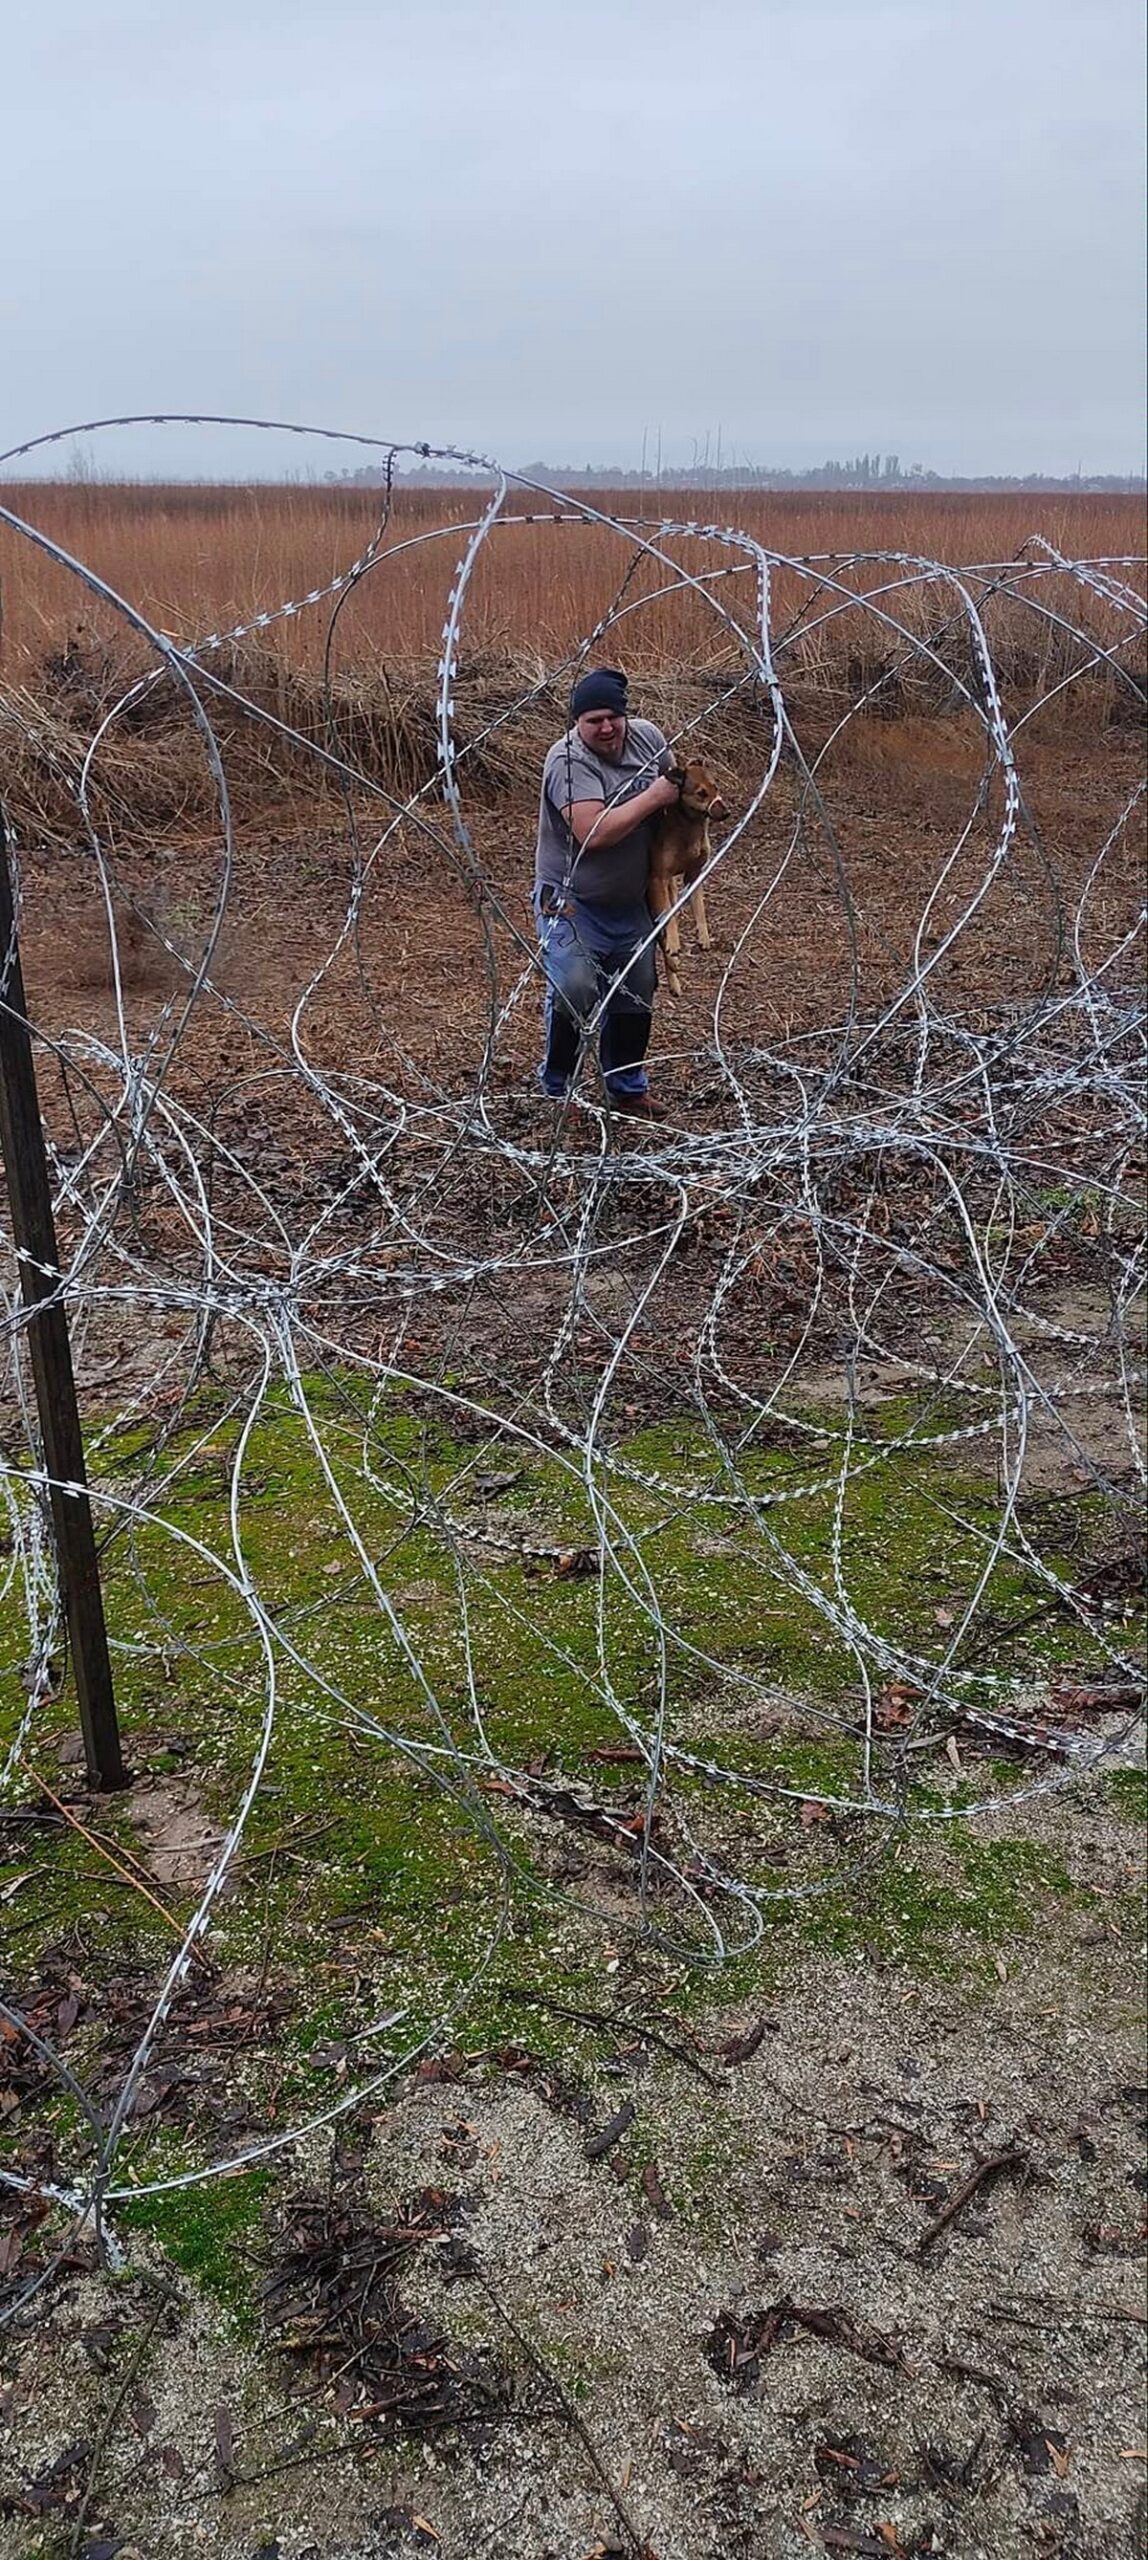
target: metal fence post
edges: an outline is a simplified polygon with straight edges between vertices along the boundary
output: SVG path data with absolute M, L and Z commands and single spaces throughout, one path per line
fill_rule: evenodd
M 60 1580 L 89 1779 L 93 1786 L 107 1791 L 129 1784 L 122 1756 L 65 1306 L 63 1302 L 46 1154 L 18 944 L 6 825 L 0 808 L 0 1136 L 12 1228 L 28 1322 L 29 1351 L 45 1461 Z

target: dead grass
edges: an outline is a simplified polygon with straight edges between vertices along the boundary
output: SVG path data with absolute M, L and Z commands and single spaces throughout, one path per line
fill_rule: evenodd
M 691 574 L 710 577 L 731 626 L 608 527 L 543 514 L 524 521 L 519 513 L 483 547 L 468 598 L 456 694 L 456 730 L 472 801 L 505 799 L 509 773 L 533 770 L 565 715 L 570 666 L 597 622 L 620 606 L 605 646 L 641 681 L 643 706 L 670 731 L 704 713 L 707 751 L 759 769 L 766 722 L 759 692 L 715 704 L 750 663 L 736 632 L 753 628 L 756 583 L 729 553 L 684 537 L 670 549 Z M 905 496 L 662 493 L 683 516 L 719 508 L 774 551 L 811 566 L 778 571 L 772 601 L 778 667 L 807 752 L 859 703 L 866 719 L 848 726 L 849 751 L 878 764 L 924 753 L 966 779 L 983 753 L 969 637 L 953 591 L 937 580 L 900 586 L 883 600 L 904 633 L 885 623 L 874 592 L 897 573 L 856 555 L 881 548 L 961 565 L 1010 558 L 1035 528 L 1029 497 Z M 329 601 L 214 649 L 203 663 L 216 682 L 206 696 L 237 815 L 314 825 L 342 787 L 313 751 L 328 749 L 398 802 L 434 783 L 437 755 L 436 668 L 449 589 L 476 500 L 469 492 L 399 491 L 386 535 L 387 550 L 333 619 Z M 25 844 L 81 841 L 80 781 L 94 733 L 115 709 L 87 783 L 89 816 L 111 849 L 158 833 L 192 840 L 216 819 L 216 787 L 187 701 L 121 619 L 30 543 L 0 527 L 0 748 L 8 815 Z M 56 484 L 7 491 L 28 516 L 162 628 L 187 644 L 254 619 L 344 573 L 378 527 L 379 492 L 333 488 Z M 1092 732 L 1138 716 L 1138 696 L 1103 662 L 1088 670 L 1088 648 L 1128 650 L 1129 619 L 1068 577 L 1042 579 L 1039 601 L 1091 635 L 1085 645 L 1012 590 L 989 599 L 985 624 L 1010 711 L 1019 715 L 1074 675 L 1040 722 Z M 1130 498 L 1060 500 L 1042 528 L 1069 556 L 1124 556 L 1143 542 L 1142 508 Z M 633 512 L 639 493 L 622 491 L 598 504 Z M 149 683 L 118 709 L 136 677 Z
M 4 501 L 87 564 L 155 623 L 186 643 L 232 627 L 328 583 L 355 559 L 378 528 L 380 493 L 332 487 L 92 484 L 22 483 L 4 490 Z M 1133 556 L 1145 549 L 1144 508 L 1137 498 L 1097 495 L 1040 502 L 1029 495 L 935 496 L 631 490 L 594 494 L 594 505 L 622 516 L 666 514 L 739 525 L 771 549 L 795 559 L 836 554 L 836 571 L 848 582 L 875 589 L 888 573 L 848 569 L 850 555 L 887 549 L 955 564 L 1010 560 L 1036 530 L 1072 557 Z M 512 521 L 497 529 L 479 561 L 467 606 L 467 645 L 484 650 L 533 650 L 552 660 L 578 645 L 608 608 L 631 562 L 628 545 L 602 525 L 529 513 L 529 497 L 518 493 Z M 459 533 L 482 501 L 476 491 L 398 490 L 385 540 L 387 555 L 366 577 L 340 615 L 338 664 L 404 663 L 437 652 L 446 597 L 459 554 Z M 6 528 L 0 528 L 0 588 L 3 598 L 2 671 L 12 683 L 61 647 L 78 617 L 122 656 L 123 634 L 66 572 Z M 699 601 L 677 595 L 625 617 L 618 641 L 627 663 L 714 656 L 718 627 Z M 329 614 L 320 607 L 273 627 L 273 650 L 287 665 L 313 669 L 321 662 Z M 721 600 L 744 620 L 753 616 L 752 578 L 737 569 L 720 581 Z M 805 600 L 806 582 L 783 571 L 775 591 L 776 627 L 783 628 Z M 672 546 L 685 567 L 701 574 L 727 562 L 710 547 L 683 542 Z M 653 595 L 665 575 L 645 563 L 628 584 L 626 602 Z M 832 627 L 834 655 L 857 638 L 857 620 Z

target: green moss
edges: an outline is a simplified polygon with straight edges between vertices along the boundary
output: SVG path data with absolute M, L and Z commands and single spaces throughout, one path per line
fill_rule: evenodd
M 1148 1822 L 1148 1773 L 1141 1770 L 1122 1769 L 1109 1773 L 1106 1784 L 1110 1798 L 1122 1816 L 1142 1830 Z
M 638 1792 L 641 1771 L 588 1758 L 620 1739 L 608 1687 L 643 1726 L 652 1714 L 659 1643 L 667 1643 L 668 1731 L 684 1745 L 778 1791 L 767 1798 L 671 1772 L 670 1793 L 715 1855 L 778 1900 L 768 1904 L 765 1948 L 721 1971 L 722 1996 L 751 1995 L 795 1947 L 824 1948 L 923 1970 L 976 1968 L 1068 1885 L 1020 1843 L 982 1843 L 959 1821 L 897 1832 L 871 1816 L 805 1830 L 797 1798 L 850 1802 L 860 1793 L 860 1746 L 844 1732 L 759 1736 L 738 1729 L 739 1703 L 782 1694 L 830 1719 L 857 1708 L 858 1664 L 815 1603 L 834 1594 L 835 1471 L 842 1417 L 825 1415 L 820 1450 L 796 1423 L 749 1440 L 738 1459 L 750 1511 L 700 1431 L 683 1423 L 621 1437 L 602 1473 L 610 1536 L 631 1590 L 454 1535 L 453 1518 L 558 1550 L 597 1543 L 585 1485 L 560 1455 L 451 1437 L 448 1415 L 388 1391 L 369 1409 L 351 1378 L 307 1382 L 332 1482 L 285 1390 L 269 1395 L 246 1445 L 240 1518 L 243 1567 L 279 1631 L 276 1712 L 266 1770 L 244 1837 L 245 1887 L 217 1907 L 212 1946 L 224 1965 L 287 1973 L 299 2002 L 284 2043 L 249 2064 L 278 2074 L 283 2121 L 333 2091 L 324 2044 L 358 2034 L 392 2007 L 406 2013 L 394 2036 L 362 2048 L 362 2068 L 429 2031 L 477 1975 L 462 2034 L 472 2043 L 507 2041 L 588 2069 L 601 2041 L 513 1998 L 541 1980 L 572 2005 L 601 2006 L 601 1924 L 549 1894 L 546 1877 L 570 1835 L 495 1790 L 485 1758 L 577 1777 L 605 1796 Z M 239 1428 L 210 1395 L 160 1463 L 173 1479 L 161 1495 L 139 1430 L 102 1440 L 92 1470 L 108 1491 L 143 1491 L 161 1515 L 111 1539 L 105 1585 L 128 1757 L 190 1781 L 218 1820 L 230 1819 L 261 1739 L 267 1666 L 245 1602 L 192 1540 L 232 1564 L 227 1499 Z M 857 1612 L 894 1644 L 929 1663 L 947 1653 L 954 1596 L 972 1586 L 998 1513 L 995 1490 L 956 1474 L 951 1454 L 893 1444 L 942 1418 L 906 1397 L 865 1419 L 841 1520 L 841 1564 Z M 15 1905 L 28 1956 L 78 1926 L 88 1964 L 159 1966 L 173 1940 L 139 1894 L 73 1833 L 54 1836 Z M 1016 1643 L 1017 1668 L 1088 1653 L 1080 1629 L 1042 1619 Z M 1004 1623 L 1023 1615 L 1040 1589 L 1024 1567 L 996 1565 L 984 1606 Z M 140 1851 L 129 1800 L 106 1798 L 89 1818 L 118 1850 Z M 713 1964 L 675 1968 L 674 2005 L 694 2009 L 713 1996 Z M 474 1487 L 484 1468 L 517 1480 L 484 1509 Z M 367 1565 L 340 1520 L 340 1491 L 355 1521 Z M 166 1895 L 175 1919 L 190 1916 L 191 1892 Z M 918 1786 L 905 1813 L 941 1807 Z M 993 1636 L 992 1668 L 1008 1667 L 1008 1645 Z M 905 1774 L 890 1761 L 889 1793 L 901 1793 Z M 23 1631 L 0 1628 L 13 1660 Z
M 894 1855 L 869 1858 L 849 1880 L 797 1907 L 793 1922 L 805 1942 L 840 1955 L 864 1954 L 871 1960 L 924 1975 L 991 1977 L 991 1957 L 1009 1940 L 1031 1936 L 1050 1896 L 1087 1903 L 1093 1898 L 1073 1887 L 1061 1862 L 1036 1843 L 1016 1840 L 981 1842 L 967 1825 L 958 1824 L 914 1835 L 911 1855 L 899 1844 Z
M 542 2349 L 546 2364 L 554 2373 L 567 2397 L 578 2407 L 587 2402 L 595 2388 L 618 2372 L 620 2358 L 586 2348 L 576 2349 L 563 2337 L 547 2336 Z
M 243 2326 L 252 2321 L 255 2286 L 249 2255 L 242 2245 L 258 2224 L 264 2197 L 271 2183 L 271 2172 L 254 2168 L 229 2178 L 130 2201 L 118 2208 L 118 2222 L 127 2230 L 146 2230 L 160 2243 L 169 2258 L 204 2292 L 220 2302 Z
M 734 2187 L 738 2174 L 758 2157 L 757 2148 L 742 2126 L 725 2117 L 714 2099 L 709 2106 L 705 2133 L 686 2148 L 667 2173 L 667 2181 L 672 2189 L 674 2206 L 682 2221 L 706 2240 L 719 2241 L 729 2221 L 735 2200 Z

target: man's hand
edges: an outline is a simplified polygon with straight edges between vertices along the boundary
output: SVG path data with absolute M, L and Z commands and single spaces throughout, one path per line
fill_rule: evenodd
M 658 776 L 643 796 L 649 808 L 653 810 L 658 810 L 678 804 L 680 798 L 680 784 L 669 776 Z

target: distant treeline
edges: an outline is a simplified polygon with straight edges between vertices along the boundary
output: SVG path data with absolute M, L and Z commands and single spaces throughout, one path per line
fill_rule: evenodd
M 945 476 L 916 463 L 903 470 L 897 455 L 866 454 L 794 470 L 773 466 L 736 465 L 718 470 L 707 464 L 647 471 L 536 462 L 520 465 L 520 477 L 558 489 L 715 490 L 839 491 L 862 490 L 872 494 L 933 491 L 940 493 L 1030 492 L 1057 495 L 1090 494 L 1135 495 L 1148 493 L 1148 480 L 1143 476 L 1106 474 Z M 404 484 L 436 489 L 473 486 L 474 473 L 429 463 L 393 475 Z M 354 472 L 327 475 L 329 482 L 341 486 L 375 487 L 383 484 L 384 472 L 373 465 Z

